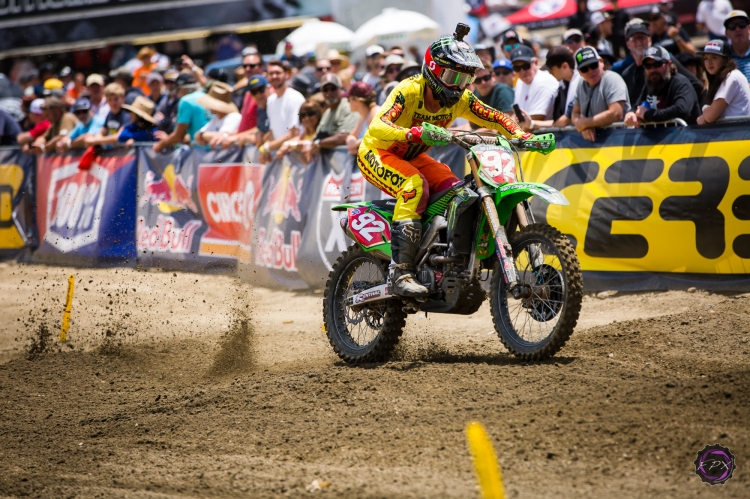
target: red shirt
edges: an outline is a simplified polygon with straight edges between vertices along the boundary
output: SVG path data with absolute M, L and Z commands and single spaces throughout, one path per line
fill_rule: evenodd
M 49 129 L 51 125 L 49 121 L 45 120 L 44 121 L 37 123 L 33 128 L 29 130 L 29 134 L 35 139 L 44 134 Z
M 248 91 L 244 97 L 242 109 L 241 113 L 242 117 L 238 130 L 238 132 L 243 132 L 251 129 L 257 126 L 257 105 L 250 92 Z

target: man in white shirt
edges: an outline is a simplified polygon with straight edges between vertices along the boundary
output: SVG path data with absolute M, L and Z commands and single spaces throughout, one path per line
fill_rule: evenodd
M 702 0 L 699 5 L 696 16 L 696 24 L 699 29 L 707 29 L 711 35 L 712 39 L 724 37 L 725 33 L 724 21 L 732 10 L 732 5 L 729 0 Z
M 86 84 L 89 94 L 89 98 L 91 105 L 91 110 L 95 116 L 104 121 L 110 110 L 109 106 L 106 101 L 103 91 L 105 84 L 104 79 L 100 74 L 92 73 L 86 78 Z
M 384 51 L 383 47 L 378 45 L 371 45 L 366 48 L 366 64 L 369 71 L 363 75 L 362 81 L 370 85 L 373 89 L 379 85 L 381 79 L 380 75 L 382 70 L 380 66 L 383 59 Z
M 520 45 L 511 52 L 511 59 L 513 70 L 518 76 L 518 81 L 515 88 L 515 97 L 514 102 L 533 120 L 552 120 L 554 104 L 558 91 L 559 83 L 552 75 L 539 69 L 538 61 L 532 49 L 524 45 Z
M 265 142 L 259 149 L 265 157 L 270 151 L 278 149 L 286 141 L 298 135 L 299 119 L 299 110 L 305 99 L 303 95 L 285 84 L 291 75 L 290 65 L 283 61 L 273 59 L 267 63 L 266 75 L 269 82 L 276 92 L 267 99 L 267 113 L 273 138 Z

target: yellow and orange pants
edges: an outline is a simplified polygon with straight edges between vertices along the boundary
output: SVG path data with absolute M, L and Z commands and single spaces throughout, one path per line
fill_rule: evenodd
M 458 182 L 458 178 L 453 174 L 448 166 L 433 159 L 425 153 L 420 154 L 411 160 L 407 161 L 394 154 L 382 149 L 369 149 L 362 147 L 358 155 L 358 165 L 364 177 L 371 183 L 396 199 L 393 221 L 412 220 L 419 220 L 427 206 L 427 202 L 430 194 L 446 189 Z

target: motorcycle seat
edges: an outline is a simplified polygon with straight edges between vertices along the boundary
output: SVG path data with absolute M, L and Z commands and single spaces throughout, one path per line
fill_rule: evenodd
M 371 204 L 378 207 L 378 208 L 392 213 L 394 211 L 396 203 L 396 199 L 385 199 L 381 200 L 376 200 L 371 202 Z

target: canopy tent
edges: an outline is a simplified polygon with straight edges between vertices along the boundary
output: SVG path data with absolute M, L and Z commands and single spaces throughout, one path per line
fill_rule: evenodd
M 336 49 L 342 51 L 349 51 L 351 48 L 351 42 L 354 36 L 354 32 L 348 28 L 338 23 L 321 21 L 318 19 L 312 19 L 307 21 L 294 31 L 287 36 L 285 40 L 291 42 L 293 46 L 292 51 L 294 55 L 303 56 L 311 52 L 319 51 L 320 52 L 329 49 Z M 280 55 L 284 50 L 284 41 L 281 41 L 277 47 L 276 53 Z
M 363 48 L 372 44 L 379 44 L 386 47 L 396 45 L 415 45 L 423 50 L 428 44 L 439 36 L 440 24 L 422 13 L 392 8 L 386 8 L 378 15 L 361 25 L 354 34 L 352 42 L 352 49 Z
M 507 17 L 507 21 L 514 25 L 525 25 L 531 29 L 551 27 L 566 23 L 569 18 L 577 13 L 577 0 L 533 0 L 530 4 Z M 620 0 L 619 5 L 621 9 L 642 11 L 642 9 L 634 9 L 637 7 L 659 3 L 659 0 Z M 605 0 L 588 0 L 588 7 L 590 12 L 613 9 L 611 3 Z

